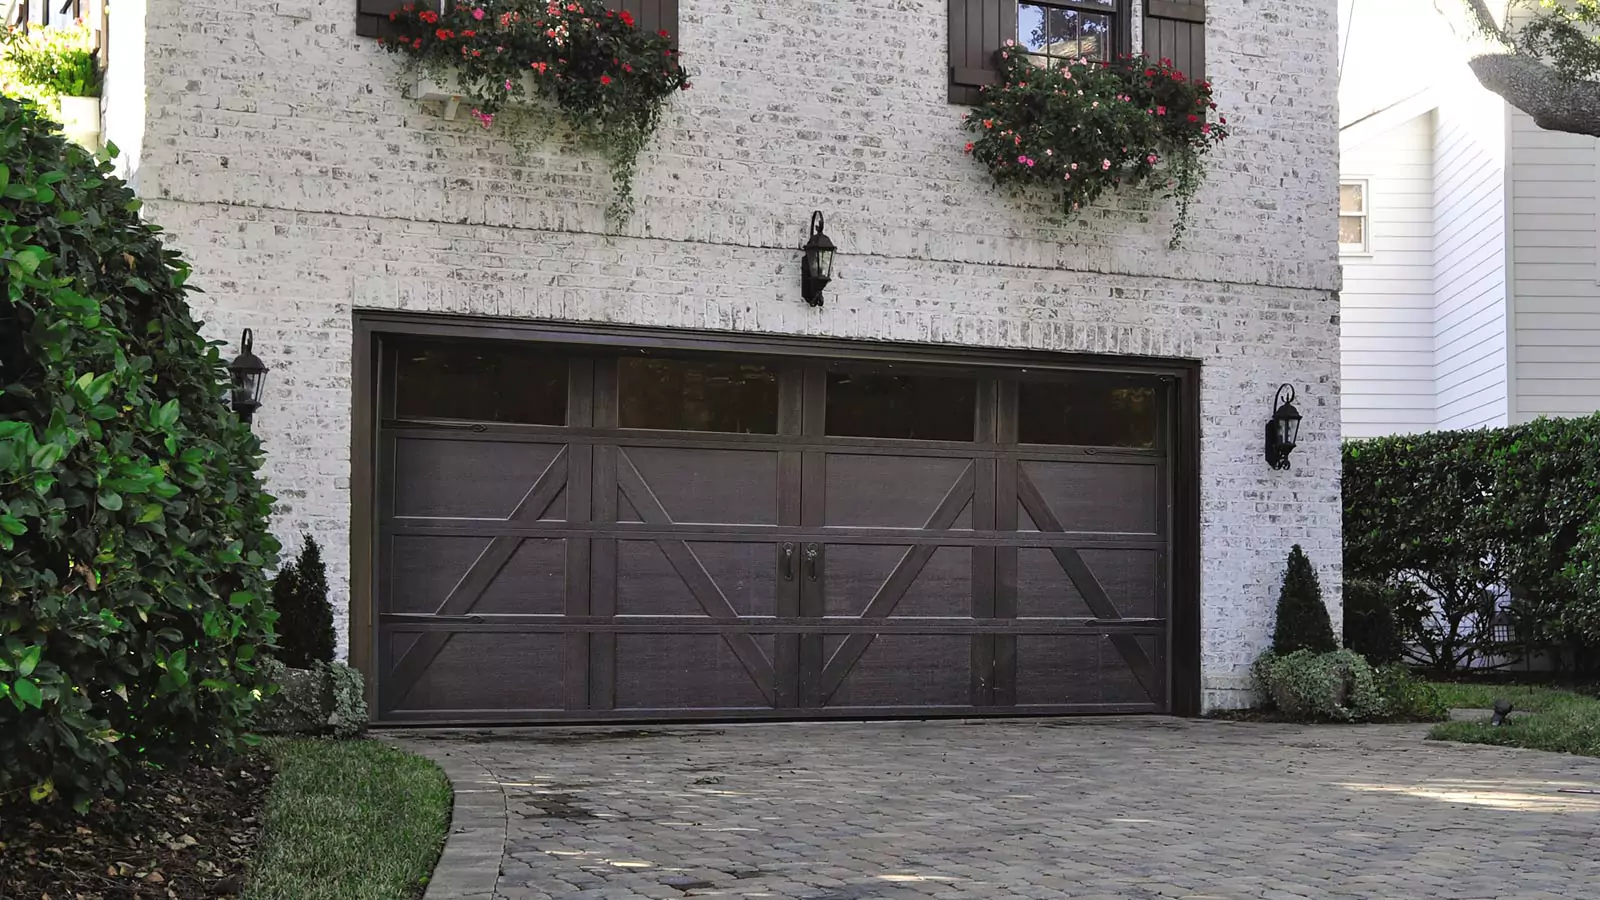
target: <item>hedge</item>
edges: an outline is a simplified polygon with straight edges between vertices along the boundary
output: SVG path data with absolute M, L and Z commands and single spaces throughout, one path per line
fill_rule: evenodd
M 6 302 L 0 304 L 0 673 L 0 805 L 21 800 L 84 806 L 103 793 L 121 789 L 142 764 L 169 765 L 237 743 L 260 687 L 253 662 L 273 638 L 262 570 L 275 564 L 278 546 L 266 529 L 271 500 L 257 482 L 260 445 L 223 403 L 228 375 L 216 347 L 204 340 L 186 302 L 188 267 L 138 215 L 139 201 L 102 161 L 53 134 L 50 123 L 12 100 L 0 98 L 0 264 L 6 272 Z
M 1501 649 L 1488 645 L 1488 623 L 1500 595 L 1510 587 L 1519 624 L 1518 642 L 1560 650 L 1581 669 L 1600 666 L 1600 424 L 1599 414 L 1580 418 L 1544 419 L 1509 428 L 1441 432 L 1346 442 L 1344 449 L 1344 571 L 1347 581 L 1367 581 L 1397 592 L 1402 630 L 1432 665 L 1449 670 Z

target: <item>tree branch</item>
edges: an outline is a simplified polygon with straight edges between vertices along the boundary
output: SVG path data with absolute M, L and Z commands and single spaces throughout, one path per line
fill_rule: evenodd
M 1600 82 L 1566 78 L 1541 61 L 1507 52 L 1478 54 L 1469 60 L 1469 65 L 1481 84 L 1533 118 L 1536 124 L 1547 130 L 1600 137 Z

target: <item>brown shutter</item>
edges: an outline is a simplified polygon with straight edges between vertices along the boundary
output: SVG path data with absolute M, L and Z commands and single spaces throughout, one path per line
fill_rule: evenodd
M 635 17 L 637 27 L 651 33 L 666 31 L 672 36 L 673 44 L 677 46 L 679 0 L 605 0 L 607 6 L 618 11 L 627 11 Z
M 386 33 L 385 28 L 389 23 L 389 14 L 399 10 L 408 2 L 417 2 L 424 3 L 428 0 L 358 0 L 357 34 L 361 36 L 374 37 Z
M 1144 0 L 1143 51 L 1146 56 L 1155 59 L 1171 59 L 1176 68 L 1191 78 L 1203 78 L 1205 74 L 1205 0 Z
M 999 83 L 997 55 L 1005 40 L 1017 38 L 1017 0 L 949 0 L 949 63 L 950 73 L 949 102 L 969 105 L 977 102 L 980 87 Z

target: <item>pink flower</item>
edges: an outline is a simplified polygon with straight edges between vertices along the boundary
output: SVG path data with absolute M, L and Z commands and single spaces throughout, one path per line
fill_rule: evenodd
M 965 147 L 965 152 L 969 154 L 973 152 L 974 146 L 973 142 L 968 142 Z
M 1071 173 L 1066 173 L 1064 179 L 1070 181 L 1071 177 Z
M 1110 160 L 1107 159 L 1102 161 L 1102 170 L 1109 170 L 1112 164 L 1111 164 Z
M 1024 155 L 1018 157 L 1018 162 L 1029 167 L 1033 167 L 1036 161 Z
M 485 18 L 486 14 L 485 10 L 481 8 L 475 8 L 472 13 L 473 18 L 476 20 L 481 21 Z
M 1147 155 L 1147 162 L 1151 164 L 1155 164 L 1158 160 L 1157 155 L 1153 154 Z
M 1076 171 L 1078 168 L 1078 164 L 1074 162 L 1070 164 L 1070 169 Z
M 504 83 L 504 90 L 508 91 L 512 90 L 513 84 L 511 79 L 506 79 Z
M 1203 134 L 1209 135 L 1212 130 L 1211 124 L 1207 123 L 1202 126 L 1201 130 Z
M 1162 116 L 1166 115 L 1166 106 L 1156 106 L 1156 114 Z
M 477 109 L 472 110 L 473 115 L 480 122 L 485 129 L 491 128 L 494 117 L 493 115 L 485 113 Z
M 1099 105 L 1098 101 L 1093 101 L 1092 104 L 1092 108 L 1096 108 L 1097 109 Z

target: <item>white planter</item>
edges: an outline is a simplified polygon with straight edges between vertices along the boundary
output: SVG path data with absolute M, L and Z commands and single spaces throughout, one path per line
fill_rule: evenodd
M 83 97 L 63 96 L 58 98 L 61 111 L 61 121 L 64 135 L 70 140 L 92 151 L 98 150 L 101 136 L 101 97 Z
M 470 94 L 463 90 L 459 74 L 453 71 L 441 80 L 435 80 L 425 71 L 420 70 L 411 88 L 411 96 L 413 100 L 439 102 L 443 104 L 442 114 L 446 120 L 456 119 L 462 100 L 470 98 Z M 536 101 L 540 96 L 531 72 L 520 76 L 520 88 L 522 95 L 516 102 L 521 105 L 528 105 Z

